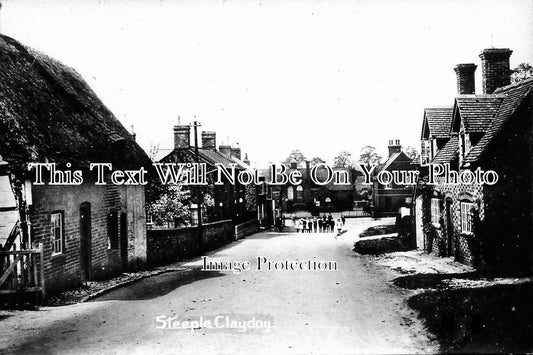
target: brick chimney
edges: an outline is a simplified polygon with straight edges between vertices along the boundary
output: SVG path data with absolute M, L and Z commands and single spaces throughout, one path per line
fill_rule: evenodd
M 482 62 L 482 78 L 483 94 L 492 94 L 496 89 L 510 84 L 510 76 L 511 74 L 509 60 L 513 50 L 506 48 L 490 48 L 482 51 L 480 55 Z
M 231 155 L 231 146 L 229 145 L 220 145 L 219 148 L 219 152 L 224 155 L 228 157 L 232 156 Z
M 394 140 L 389 140 L 388 150 L 389 152 L 389 157 L 391 156 L 395 153 L 400 153 L 401 151 L 401 147 L 399 138 Z
M 212 131 L 202 131 L 201 135 L 202 143 L 202 148 L 205 149 L 216 150 L 216 132 Z
M 249 160 L 248 155 L 246 152 L 245 155 L 243 162 L 248 165 L 250 165 L 250 161 Z
M 457 80 L 457 92 L 459 95 L 470 94 L 475 94 L 475 71 L 477 67 L 474 63 L 468 63 L 466 64 L 459 64 L 454 67 L 454 70 L 456 74 Z
M 231 147 L 231 155 L 232 157 L 236 157 L 237 159 L 241 159 L 241 149 L 237 143 L 235 147 Z
M 190 126 L 188 125 L 176 125 L 178 126 L 174 126 L 174 148 L 177 149 L 185 149 L 189 148 L 190 144 Z

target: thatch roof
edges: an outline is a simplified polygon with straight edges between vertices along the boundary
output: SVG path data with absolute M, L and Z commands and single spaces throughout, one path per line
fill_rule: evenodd
M 9 37 L 0 34 L 0 153 L 14 168 L 23 168 L 28 162 L 55 162 L 59 164 L 70 162 L 75 167 L 87 167 L 89 162 L 110 162 L 117 168 L 131 168 L 151 164 L 149 158 L 118 120 L 105 106 L 83 79 L 76 71 L 45 55 L 29 48 Z

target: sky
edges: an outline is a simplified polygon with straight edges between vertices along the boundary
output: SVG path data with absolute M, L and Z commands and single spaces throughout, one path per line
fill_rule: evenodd
M 260 166 L 285 159 L 293 149 L 300 149 L 307 158 L 318 156 L 331 163 L 339 152 L 348 150 L 356 159 L 364 145 L 373 145 L 386 157 L 388 139 L 400 139 L 403 146 L 419 146 L 420 134 L 424 107 L 453 104 L 456 88 L 454 66 L 459 63 L 477 63 L 476 92 L 481 93 L 481 71 L 479 54 L 484 48 L 501 47 L 512 49 L 511 68 L 522 62 L 533 63 L 533 0 L 434 1 L 430 0 L 276 1 L 65 0 L 4 0 L 0 14 L 0 32 L 58 59 L 79 72 L 111 111 L 129 129 L 133 125 L 138 142 L 147 152 L 153 144 L 163 148 L 173 148 L 173 125 L 199 120 L 202 130 L 217 131 L 217 144 L 239 144 L 252 162 Z

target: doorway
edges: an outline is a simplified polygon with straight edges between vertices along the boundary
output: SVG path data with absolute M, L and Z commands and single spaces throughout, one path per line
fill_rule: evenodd
M 126 212 L 122 212 L 120 216 L 120 250 L 121 268 L 123 272 L 128 271 L 128 249 L 127 251 L 128 243 L 128 233 L 127 229 L 128 225 L 127 220 L 127 216 Z
M 452 215 L 453 211 L 452 206 L 453 202 L 450 197 L 445 200 L 446 220 L 446 241 L 447 255 L 452 257 L 453 253 L 453 220 Z
M 85 202 L 80 205 L 80 251 L 81 271 L 82 269 L 81 277 L 82 281 L 87 281 L 91 279 L 91 212 L 91 206 L 89 202 Z

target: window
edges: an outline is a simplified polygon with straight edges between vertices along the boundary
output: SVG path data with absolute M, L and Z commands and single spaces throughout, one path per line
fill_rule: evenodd
M 296 199 L 299 201 L 303 200 L 303 188 L 300 184 L 298 187 L 297 185 L 296 192 Z
M 107 221 L 108 239 L 108 249 L 118 249 L 119 234 L 118 225 L 119 221 L 118 220 L 118 215 L 117 211 L 112 210 L 108 215 Z
M 434 224 L 440 224 L 440 202 L 438 198 L 432 198 L 431 201 L 431 222 Z
M 460 206 L 461 208 L 461 229 L 462 233 L 472 233 L 472 224 L 471 211 L 473 208 L 473 203 L 467 202 L 461 202 Z
M 289 186 L 287 190 L 287 198 L 289 201 L 293 201 L 294 199 L 294 191 L 292 186 Z
M 63 235 L 64 231 L 63 224 L 63 213 L 61 212 L 51 213 L 51 227 L 52 249 L 52 254 L 59 254 L 63 252 L 64 246 L 64 240 Z

